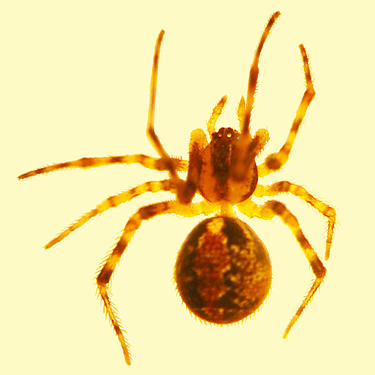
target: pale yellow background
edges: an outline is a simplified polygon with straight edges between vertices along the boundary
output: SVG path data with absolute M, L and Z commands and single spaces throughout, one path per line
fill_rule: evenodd
M 200 1 L 164 1 L 76 1 L 4 1 L 0 9 L 1 63 L 1 236 L 0 374 L 7 374 L 267 374 L 374 374 L 374 194 L 374 23 L 372 1 Z M 175 294 L 172 277 L 175 256 L 187 233 L 203 218 L 187 219 L 164 216 L 143 224 L 123 258 L 113 282 L 113 296 L 130 341 L 134 363 L 126 368 L 118 341 L 104 316 L 92 281 L 99 263 L 114 243 L 129 216 L 141 205 L 168 198 L 170 194 L 148 195 L 100 216 L 47 252 L 42 248 L 55 234 L 106 197 L 147 180 L 165 178 L 165 174 L 150 172 L 138 166 L 100 168 L 88 171 L 57 172 L 18 183 L 16 176 L 40 166 L 81 157 L 141 153 L 156 155 L 145 138 L 150 73 L 155 40 L 160 29 L 167 31 L 162 45 L 155 129 L 169 153 L 186 157 L 188 137 L 193 128 L 204 127 L 211 110 L 222 95 L 228 94 L 228 105 L 219 126 L 237 126 L 235 108 L 241 95 L 245 94 L 250 63 L 258 38 L 270 14 L 279 9 L 282 14 L 265 46 L 260 63 L 259 89 L 251 129 L 266 127 L 272 136 L 264 154 L 277 150 L 284 141 L 304 89 L 298 44 L 303 42 L 309 52 L 317 95 L 300 130 L 290 161 L 283 171 L 268 178 L 268 182 L 287 178 L 308 188 L 312 193 L 336 207 L 340 223 L 336 233 L 326 281 L 285 341 L 282 332 L 311 284 L 312 274 L 294 238 L 277 218 L 271 223 L 247 220 L 266 243 L 273 261 L 274 281 L 271 294 L 256 316 L 237 326 L 226 328 L 207 327 L 191 317 Z M 325 220 L 296 198 L 279 197 L 297 215 L 308 238 L 321 256 L 324 252 Z

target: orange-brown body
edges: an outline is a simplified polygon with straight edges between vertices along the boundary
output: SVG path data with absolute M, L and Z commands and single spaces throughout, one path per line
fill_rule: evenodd
M 235 204 L 245 200 L 252 195 L 256 187 L 258 179 L 258 173 L 254 158 L 248 160 L 244 163 L 243 176 L 240 180 L 234 176 L 235 164 L 235 156 L 238 151 L 238 146 L 241 142 L 240 133 L 230 128 L 222 128 L 217 132 L 213 133 L 211 142 L 206 146 L 201 155 L 201 169 L 198 188 L 202 196 L 207 200 L 211 202 L 219 202 L 223 201 Z
M 305 236 L 296 217 L 282 202 L 269 200 L 262 204 L 256 204 L 251 198 L 273 197 L 282 193 L 289 193 L 306 202 L 328 219 L 325 259 L 329 259 L 336 217 L 335 209 L 315 198 L 302 186 L 286 181 L 277 182 L 271 185 L 260 185 L 257 180 L 282 168 L 287 162 L 298 131 L 308 107 L 315 96 L 307 54 L 303 44 L 299 46 L 302 57 L 306 88 L 299 105 L 287 138 L 280 150 L 267 156 L 263 163 L 257 165 L 255 161 L 269 139 L 268 130 L 260 129 L 252 136 L 249 127 L 259 72 L 259 58 L 265 42 L 280 12 L 275 12 L 270 18 L 262 34 L 251 65 L 246 100 L 242 96 L 237 111 L 239 131 L 228 128 L 215 129 L 215 124 L 223 109 L 227 99 L 224 95 L 214 108 L 207 124 L 208 141 L 203 129 L 196 129 L 192 133 L 189 145 L 189 161 L 170 157 L 162 145 L 154 130 L 155 103 L 159 57 L 164 31 L 160 32 L 156 42 L 151 77 L 149 109 L 146 134 L 159 157 L 154 157 L 141 154 L 84 158 L 52 165 L 21 174 L 18 178 L 23 179 L 57 170 L 71 168 L 89 168 L 107 165 L 137 163 L 149 169 L 168 172 L 168 179 L 157 181 L 147 181 L 133 188 L 107 198 L 68 227 L 44 247 L 49 249 L 94 217 L 110 209 L 118 206 L 144 193 L 166 191 L 174 195 L 174 199 L 151 204 L 141 207 L 128 219 L 118 242 L 100 266 L 96 278 L 98 292 L 112 326 L 119 340 L 127 365 L 131 363 L 130 349 L 116 309 L 113 304 L 109 285 L 115 269 L 130 241 L 143 222 L 160 215 L 169 213 L 186 217 L 192 217 L 202 214 L 210 217 L 193 229 L 183 244 L 176 261 L 175 278 L 180 294 L 189 309 L 201 319 L 219 324 L 231 323 L 243 319 L 259 307 L 268 293 L 271 282 L 271 265 L 267 250 L 261 241 L 248 225 L 236 218 L 234 206 L 247 217 L 269 220 L 276 216 L 288 227 L 299 244 L 314 274 L 315 279 L 306 296 L 284 332 L 285 337 L 323 281 L 326 273 L 325 267 Z M 192 202 L 196 194 L 204 198 L 199 202 Z M 180 177 L 178 172 L 187 172 L 186 179 Z
M 176 261 L 174 276 L 179 294 L 190 311 L 203 320 L 218 324 L 234 323 L 245 318 L 256 310 L 262 304 L 270 289 L 272 277 L 272 268 L 267 249 L 252 229 L 239 219 L 217 216 L 205 220 L 196 226 L 187 237 L 181 248 Z

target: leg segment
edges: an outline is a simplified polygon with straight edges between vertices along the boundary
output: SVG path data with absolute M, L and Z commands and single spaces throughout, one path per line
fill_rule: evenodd
M 168 170 L 168 166 L 165 160 L 155 158 L 141 154 L 136 154 L 132 155 L 113 156 L 103 157 L 87 157 L 72 161 L 55 164 L 28 172 L 20 175 L 17 179 L 25 179 L 37 175 L 51 172 L 56 170 L 78 168 L 85 169 L 116 164 L 132 164 L 137 163 L 149 169 L 162 171 L 164 170 Z M 187 162 L 173 157 L 172 162 L 176 169 L 180 171 L 187 171 Z
M 241 101 L 237 114 L 242 117 L 241 130 L 241 134 L 236 144 L 236 146 L 232 155 L 232 164 L 235 166 L 232 170 L 232 177 L 238 181 L 243 180 L 248 170 L 249 160 L 254 157 L 263 147 L 268 140 L 268 132 L 261 128 L 257 133 L 254 139 L 251 136 L 249 130 L 249 126 L 251 119 L 251 114 L 254 102 L 254 97 L 256 89 L 259 71 L 259 59 L 264 44 L 276 20 L 279 16 L 281 12 L 275 12 L 269 20 L 263 32 L 257 48 L 255 52 L 252 64 L 250 69 L 246 103 L 243 115 L 242 113 L 243 109 Z
M 105 200 L 99 204 L 95 208 L 90 211 L 86 213 L 79 219 L 74 223 L 72 224 L 56 237 L 49 242 L 49 243 L 45 245 L 45 249 L 48 249 L 62 240 L 75 230 L 81 227 L 86 223 L 92 218 L 108 210 L 108 209 L 116 207 L 144 193 L 149 192 L 169 191 L 173 190 L 173 184 L 168 180 L 164 180 L 162 181 L 150 181 L 139 185 L 131 189 L 110 197 Z
M 249 133 L 249 126 L 251 119 L 251 112 L 253 107 L 254 101 L 254 96 L 256 89 L 259 71 L 259 67 L 258 69 L 260 55 L 264 44 L 276 20 L 280 16 L 280 12 L 275 12 L 270 18 L 262 35 L 255 53 L 251 67 L 249 76 L 247 96 L 246 103 L 246 108 L 242 125 L 241 132 L 246 135 Z
M 227 100 L 227 96 L 223 96 L 220 100 L 216 105 L 213 110 L 210 118 L 207 123 L 207 130 L 210 135 L 211 136 L 215 131 L 215 125 L 218 118 L 221 114 Z
M 128 221 L 124 229 L 122 236 L 110 255 L 105 261 L 104 265 L 100 270 L 97 277 L 97 283 L 98 291 L 104 304 L 105 310 L 120 342 L 124 355 L 125 361 L 129 366 L 131 363 L 131 358 L 129 349 L 129 345 L 125 338 L 124 334 L 125 332 L 121 325 L 119 318 L 117 316 L 115 308 L 109 297 L 109 289 L 107 285 L 118 263 L 130 240 L 143 221 L 160 214 L 165 213 L 169 210 L 171 205 L 170 202 L 163 202 L 143 207 L 136 212 Z
M 176 170 L 172 162 L 171 158 L 162 145 L 158 137 L 155 132 L 154 127 L 155 106 L 157 85 L 158 68 L 159 62 L 160 50 L 163 37 L 165 32 L 161 30 L 158 36 L 155 47 L 153 61 L 152 73 L 151 77 L 150 90 L 150 95 L 148 115 L 147 126 L 146 134 L 151 144 L 160 156 L 165 162 L 171 178 L 175 182 L 179 180 Z
M 276 153 L 271 154 L 266 158 L 265 162 L 258 166 L 258 173 L 259 177 L 263 177 L 282 168 L 287 161 L 300 126 L 306 114 L 306 112 L 315 95 L 315 92 L 312 81 L 308 57 L 304 46 L 302 44 L 299 46 L 302 57 L 306 88 L 299 106 L 289 134 L 285 143 L 280 150 Z
M 281 193 L 289 193 L 300 198 L 306 202 L 317 210 L 328 219 L 327 237 L 326 244 L 325 256 L 325 260 L 329 259 L 332 242 L 334 228 L 336 221 L 336 212 L 334 208 L 328 205 L 314 197 L 304 188 L 296 184 L 291 183 L 287 181 L 279 181 L 269 186 L 265 186 L 258 184 L 256 189 L 253 195 L 257 197 L 270 196 L 275 196 Z
M 188 183 L 179 178 L 176 167 L 172 159 L 164 148 L 155 132 L 154 127 L 155 103 L 156 99 L 157 81 L 160 50 L 163 37 L 165 32 L 161 30 L 157 39 L 154 52 L 153 63 L 150 87 L 150 96 L 147 125 L 146 134 L 151 144 L 164 162 L 169 173 L 171 181 L 177 186 L 177 196 L 182 202 L 187 203 L 192 199 L 196 189 L 192 186 L 187 186 Z
M 187 204 L 191 202 L 195 194 L 198 187 L 201 172 L 202 160 L 202 153 L 208 144 L 206 136 L 203 130 L 198 128 L 192 132 L 189 144 L 189 163 L 187 176 L 185 181 L 181 180 L 178 191 L 177 195 L 178 199 L 181 203 Z
M 154 130 L 155 103 L 156 99 L 157 80 L 158 72 L 158 68 L 160 52 L 161 45 L 164 34 L 164 30 L 161 30 L 158 36 L 155 47 L 153 61 L 151 80 L 150 87 L 150 94 L 148 114 L 147 129 L 147 135 L 151 144 L 157 152 L 159 156 L 165 159 L 169 159 L 169 156 L 163 147 L 159 139 Z
M 250 201 L 248 201 L 238 205 L 240 211 L 249 217 L 257 217 L 266 220 L 270 220 L 274 217 L 277 216 L 289 227 L 302 249 L 310 265 L 315 276 L 315 279 L 313 284 L 296 313 L 292 318 L 285 331 L 283 337 L 286 338 L 290 330 L 297 320 L 323 281 L 326 274 L 326 270 L 323 264 L 304 235 L 301 229 L 297 218 L 289 211 L 285 205 L 277 201 L 267 201 L 264 205 L 260 206 Z
M 139 228 L 143 221 L 150 219 L 158 215 L 169 213 L 173 213 L 188 217 L 200 214 L 211 214 L 216 207 L 205 202 L 188 205 L 183 205 L 175 201 L 166 201 L 142 207 L 133 215 L 130 218 L 126 224 L 121 237 L 119 241 L 109 256 L 105 260 L 97 275 L 97 283 L 98 291 L 105 307 L 105 310 L 109 317 L 112 325 L 120 342 L 124 355 L 126 363 L 130 366 L 131 360 L 128 341 L 125 338 L 124 333 L 126 333 L 122 327 L 115 308 L 110 299 L 110 292 L 108 284 L 117 265 L 128 244 L 135 232 Z

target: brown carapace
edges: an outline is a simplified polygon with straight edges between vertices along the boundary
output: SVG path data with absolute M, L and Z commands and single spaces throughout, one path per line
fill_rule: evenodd
M 131 362 L 129 345 L 115 308 L 110 297 L 109 282 L 120 259 L 134 234 L 143 222 L 159 215 L 171 213 L 187 217 L 203 214 L 209 217 L 194 228 L 183 244 L 176 261 L 175 278 L 177 288 L 188 309 L 199 318 L 217 324 L 227 324 L 241 320 L 255 311 L 263 302 L 269 291 L 272 277 L 271 264 L 266 247 L 250 227 L 237 217 L 234 207 L 247 217 L 270 220 L 276 216 L 287 226 L 297 240 L 309 263 L 315 277 L 313 284 L 284 332 L 286 336 L 326 276 L 326 269 L 300 228 L 298 220 L 282 202 L 271 200 L 259 205 L 251 198 L 272 197 L 282 193 L 289 193 L 306 202 L 326 217 L 328 224 L 325 254 L 325 260 L 329 258 L 336 217 L 335 209 L 315 198 L 302 187 L 287 181 L 277 182 L 271 185 L 260 185 L 257 180 L 282 168 L 288 159 L 299 128 L 309 106 L 315 95 L 306 51 L 303 45 L 299 46 L 302 57 L 306 88 L 298 108 L 286 141 L 279 151 L 271 154 L 260 165 L 256 165 L 256 159 L 269 139 L 268 130 L 261 129 L 251 136 L 249 129 L 259 70 L 258 65 L 261 52 L 269 33 L 280 13 L 276 12 L 270 18 L 264 30 L 254 56 L 250 71 L 246 101 L 242 96 L 236 113 L 240 122 L 238 131 L 231 128 L 222 128 L 216 131 L 215 124 L 226 102 L 226 96 L 222 97 L 213 110 L 207 124 L 208 140 L 203 129 L 195 129 L 191 135 L 188 161 L 172 157 L 166 152 L 154 130 L 155 103 L 159 57 L 164 31 L 160 32 L 156 42 L 151 79 L 147 134 L 150 142 L 158 154 L 157 158 L 140 154 L 103 157 L 91 157 L 53 165 L 28 172 L 17 177 L 22 179 L 56 170 L 74 168 L 89 168 L 108 165 L 137 163 L 149 169 L 168 172 L 170 178 L 160 181 L 149 181 L 106 199 L 84 215 L 47 244 L 45 248 L 50 248 L 97 215 L 147 192 L 170 191 L 176 198 L 140 207 L 128 220 L 119 241 L 100 267 L 96 279 L 98 291 L 115 332 L 120 342 L 127 365 Z M 193 204 L 193 197 L 197 194 L 204 199 Z M 179 172 L 187 172 L 185 180 L 179 176 Z

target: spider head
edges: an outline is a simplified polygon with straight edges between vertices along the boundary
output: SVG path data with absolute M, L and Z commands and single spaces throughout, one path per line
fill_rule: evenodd
M 213 173 L 221 179 L 225 179 L 228 178 L 231 171 L 232 157 L 234 149 L 240 137 L 240 133 L 232 128 L 220 128 L 219 131 L 213 133 L 212 136 L 210 146 L 212 169 L 213 167 Z
M 258 177 L 257 167 L 255 162 L 255 158 L 263 148 L 268 139 L 268 132 L 262 129 L 257 132 L 254 138 L 249 134 L 245 136 L 241 133 L 231 128 L 221 128 L 216 132 L 212 133 L 210 142 L 203 152 L 202 157 L 202 167 L 200 177 L 199 189 L 202 195 L 208 200 L 212 202 L 226 201 L 235 204 L 248 198 L 256 188 Z

